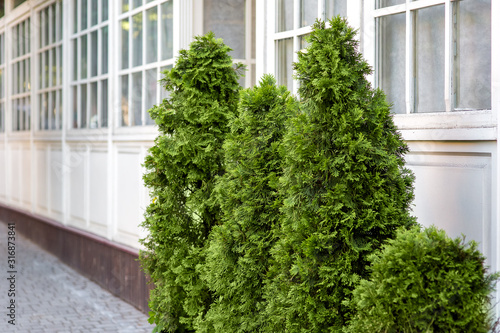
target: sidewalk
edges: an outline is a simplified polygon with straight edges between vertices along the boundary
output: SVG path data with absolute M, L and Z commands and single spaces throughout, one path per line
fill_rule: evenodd
M 7 240 L 8 234 L 7 225 L 0 222 L 0 310 L 0 332 L 8 333 L 12 332 L 33 333 L 79 332 L 150 333 L 154 327 L 147 322 L 147 316 L 132 306 L 106 291 L 91 281 L 80 275 L 53 256 L 35 245 L 16 232 L 15 241 L 15 274 L 9 273 Z M 11 310 L 7 308 L 13 299 L 15 303 L 15 326 L 9 323 Z M 15 297 L 11 292 L 15 287 Z

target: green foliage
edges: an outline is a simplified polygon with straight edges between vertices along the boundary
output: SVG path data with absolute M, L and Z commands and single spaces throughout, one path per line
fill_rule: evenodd
M 216 299 L 206 317 L 205 330 L 212 329 L 216 332 L 259 332 L 265 324 L 263 290 L 264 281 L 268 268 L 269 250 L 274 241 L 271 231 L 278 222 L 280 201 L 277 191 L 278 180 L 282 172 L 281 160 L 279 152 L 283 135 L 285 131 L 285 122 L 297 108 L 297 104 L 284 86 L 277 88 L 275 79 L 271 76 L 263 76 L 259 86 L 241 91 L 238 116 L 230 122 L 231 132 L 224 143 L 226 172 L 217 185 L 217 196 L 223 212 L 223 224 L 213 229 L 207 257 L 207 279 Z
M 280 181 L 284 198 L 282 225 L 278 240 L 272 251 L 273 259 L 266 296 L 268 300 L 267 313 L 272 324 L 271 332 L 339 332 L 352 314 L 346 302 L 361 279 L 367 277 L 367 257 L 386 240 L 395 237 L 397 228 L 413 226 L 415 222 L 409 213 L 413 194 L 413 175 L 405 168 L 403 155 L 409 150 L 398 133 L 390 115 L 390 108 L 382 92 L 371 88 L 365 77 L 371 70 L 357 50 L 356 33 L 341 17 L 330 20 L 331 27 L 327 28 L 324 22 L 316 22 L 308 40 L 310 44 L 305 52 L 299 53 L 299 60 L 295 67 L 300 84 L 299 93 L 303 103 L 303 112 L 293 118 L 284 139 L 284 173 Z
M 397 238 L 388 242 L 379 253 L 374 254 L 370 257 L 371 265 L 371 273 L 368 280 L 363 280 L 354 292 L 353 303 L 357 310 L 357 314 L 351 322 L 348 332 L 490 332 L 491 324 L 489 297 L 499 276 L 488 274 L 484 265 L 485 259 L 474 242 L 465 245 L 463 238 L 450 239 L 444 232 L 433 227 L 421 231 L 416 227 L 410 230 L 398 232 Z
M 151 192 L 152 201 L 147 208 L 142 226 L 148 229 L 149 235 L 141 241 L 145 248 L 140 255 L 142 266 L 155 285 L 150 295 L 151 321 L 157 324 L 159 330 L 170 332 L 184 332 L 193 330 L 193 322 L 204 315 L 212 301 L 212 295 L 201 278 L 199 267 L 204 261 L 204 250 L 210 230 L 220 221 L 220 208 L 213 196 L 215 178 L 224 173 L 222 143 L 228 130 L 228 117 L 236 112 L 238 93 L 239 65 L 235 68 L 228 53 L 230 49 L 211 33 L 202 37 L 197 37 L 188 50 L 182 50 L 173 69 L 165 73 L 163 83 L 171 96 L 149 112 L 158 125 L 160 132 L 145 161 L 146 173 L 143 180 Z

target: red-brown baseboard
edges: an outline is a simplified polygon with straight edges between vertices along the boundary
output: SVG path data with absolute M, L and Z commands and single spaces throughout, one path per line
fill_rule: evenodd
M 148 304 L 150 285 L 147 284 L 147 279 L 140 267 L 138 260 L 138 250 L 112 242 L 99 236 L 74 228 L 63 225 L 47 218 L 29 213 L 0 203 L 0 220 L 5 223 L 15 222 L 16 232 L 24 236 L 37 245 L 56 256 L 63 262 L 84 276 L 92 280 L 113 294 L 131 304 L 146 314 L 149 310 Z

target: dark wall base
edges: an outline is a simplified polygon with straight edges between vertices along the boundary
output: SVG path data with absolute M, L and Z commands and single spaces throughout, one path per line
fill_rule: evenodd
M 23 235 L 42 248 L 53 254 L 66 264 L 113 294 L 131 304 L 145 313 L 149 312 L 148 304 L 150 285 L 147 284 L 146 276 L 141 270 L 138 260 L 138 250 L 114 243 L 106 239 L 75 228 L 64 226 L 47 218 L 31 214 L 5 205 L 0 202 L 0 220 L 4 222 L 15 222 L 16 232 Z

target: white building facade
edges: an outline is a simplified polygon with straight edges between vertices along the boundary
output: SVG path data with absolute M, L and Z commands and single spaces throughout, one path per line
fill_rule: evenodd
M 499 160 L 500 60 L 500 19 L 500 0 L 149 0 L 6 0 L 0 13 L 0 210 L 15 210 L 65 228 L 79 230 L 116 245 L 139 249 L 139 239 L 145 236 L 139 225 L 149 198 L 142 181 L 142 163 L 158 132 L 147 111 L 167 95 L 158 82 L 164 69 L 171 68 L 180 49 L 187 48 L 193 37 L 211 31 L 233 48 L 232 57 L 247 66 L 246 76 L 241 81 L 242 86 L 251 87 L 266 73 L 272 73 L 292 91 L 297 92 L 298 84 L 293 78 L 292 63 L 297 60 L 296 52 L 307 46 L 304 40 L 316 18 L 324 19 L 337 15 L 345 16 L 352 27 L 359 29 L 360 50 L 375 70 L 369 79 L 375 87 L 383 88 L 393 105 L 394 120 L 411 149 L 406 161 L 416 175 L 414 212 L 421 224 L 441 226 L 453 236 L 463 234 L 479 243 L 493 270 L 500 268 Z

